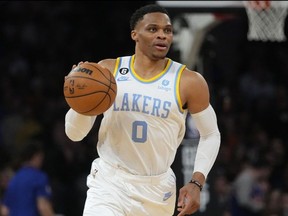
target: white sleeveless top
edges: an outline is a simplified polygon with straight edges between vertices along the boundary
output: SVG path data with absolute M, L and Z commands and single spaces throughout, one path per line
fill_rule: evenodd
M 182 141 L 185 131 L 185 122 L 187 111 L 182 110 L 182 104 L 180 99 L 179 88 L 180 76 L 186 66 L 173 61 L 169 59 L 166 67 L 161 73 L 150 79 L 144 79 L 138 76 L 133 68 L 134 56 L 126 56 L 117 58 L 114 74 L 117 85 L 117 95 L 114 103 L 112 107 L 104 113 L 99 132 L 99 137 L 97 147 L 98 154 L 103 160 L 115 167 L 125 170 L 130 173 L 138 175 L 147 175 L 151 176 L 161 174 L 167 171 L 173 162 L 178 147 Z

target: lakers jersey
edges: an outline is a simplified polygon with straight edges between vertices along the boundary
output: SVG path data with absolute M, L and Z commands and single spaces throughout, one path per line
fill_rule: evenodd
M 113 106 L 105 112 L 100 126 L 97 148 L 99 156 L 105 161 L 113 166 L 123 169 L 133 174 L 140 175 L 158 175 L 166 172 L 173 162 L 178 147 L 183 139 L 185 131 L 185 121 L 187 113 L 182 107 L 179 91 L 180 76 L 186 66 L 168 59 L 169 60 L 164 70 L 153 78 L 145 79 L 139 77 L 133 67 L 134 55 L 117 58 L 114 74 L 117 85 L 117 95 Z

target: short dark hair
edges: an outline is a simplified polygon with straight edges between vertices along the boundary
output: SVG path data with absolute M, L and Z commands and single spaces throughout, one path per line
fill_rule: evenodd
M 130 29 L 133 30 L 139 21 L 143 19 L 143 16 L 149 13 L 158 12 L 166 14 L 169 16 L 168 11 L 164 8 L 159 5 L 155 4 L 150 4 L 141 7 L 135 11 L 132 15 L 130 19 Z

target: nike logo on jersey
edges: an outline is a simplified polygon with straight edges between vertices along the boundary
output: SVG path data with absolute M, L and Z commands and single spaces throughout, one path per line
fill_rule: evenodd
M 173 194 L 170 190 L 169 192 L 164 193 L 163 200 L 164 201 L 168 200 Z
M 130 79 L 131 78 L 124 76 L 120 76 L 122 77 L 117 78 L 117 81 L 129 81 Z

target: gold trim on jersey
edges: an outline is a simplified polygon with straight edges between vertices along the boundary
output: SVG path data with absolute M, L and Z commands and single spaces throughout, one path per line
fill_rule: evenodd
M 168 71 L 172 63 L 172 60 L 170 59 L 168 59 L 168 61 L 163 71 L 158 74 L 155 76 L 151 78 L 147 79 L 141 77 L 135 72 L 134 67 L 135 55 L 133 55 L 130 60 L 130 68 L 132 73 L 135 78 L 142 82 L 150 82 L 156 80 Z
M 121 60 L 120 62 L 121 58 L 119 56 L 116 60 L 116 61 L 113 73 L 114 77 L 116 77 L 117 72 L 119 68 L 120 64 Z
M 180 79 L 183 72 L 186 67 L 186 65 L 182 65 L 179 70 L 177 75 L 176 86 L 175 84 L 176 92 L 176 98 L 179 109 L 183 114 L 184 111 L 182 101 L 180 95 Z

